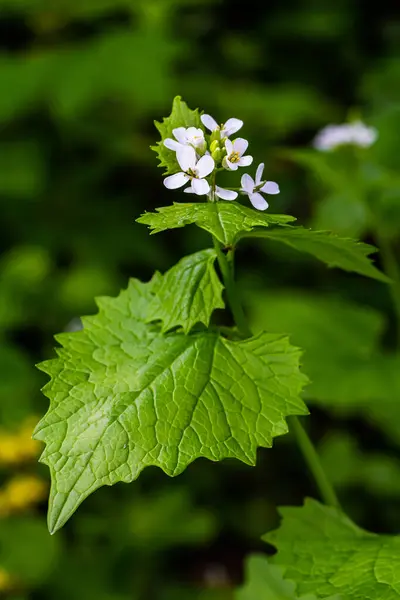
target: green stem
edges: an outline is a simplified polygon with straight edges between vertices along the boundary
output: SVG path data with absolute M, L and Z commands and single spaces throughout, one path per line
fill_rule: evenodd
M 314 478 L 320 492 L 322 498 L 326 504 L 340 509 L 341 507 L 333 487 L 327 477 L 320 460 L 314 445 L 297 417 L 290 417 L 290 421 L 299 446 L 310 471 Z
M 223 251 L 220 242 L 213 236 L 214 247 L 216 251 L 219 265 L 223 279 L 229 304 L 233 315 L 234 320 L 240 332 L 247 337 L 251 337 L 252 334 L 247 322 L 240 299 L 237 292 L 233 276 L 231 265 L 228 261 L 226 256 Z
M 333 488 L 328 479 L 321 463 L 315 447 L 297 417 L 291 417 L 291 422 L 299 445 L 309 469 L 313 476 L 320 491 L 321 496 L 325 504 L 341 508 Z M 233 265 L 228 260 L 222 249 L 221 243 L 212 235 L 214 246 L 216 252 L 227 295 L 228 301 L 236 324 L 240 332 L 247 337 L 251 337 L 252 333 L 245 316 L 239 296 L 237 292 L 233 275 Z
M 376 236 L 382 259 L 384 270 L 386 274 L 393 282 L 389 285 L 396 317 L 397 339 L 398 348 L 400 349 L 400 268 L 396 258 L 391 244 L 384 232 L 378 230 Z

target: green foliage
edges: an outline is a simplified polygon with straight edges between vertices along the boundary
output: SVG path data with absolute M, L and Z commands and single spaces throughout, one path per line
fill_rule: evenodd
M 390 282 L 389 278 L 374 266 L 368 256 L 372 253 L 377 251 L 376 247 L 348 238 L 342 238 L 330 232 L 312 230 L 299 227 L 288 227 L 282 228 L 252 232 L 251 235 L 264 238 L 283 243 L 299 251 L 310 254 L 330 267 L 338 267 L 347 271 L 353 272 L 385 282 Z
M 213 310 L 225 307 L 222 297 L 223 287 L 214 269 L 214 263 L 216 259 L 216 250 L 207 249 L 185 257 L 181 260 L 164 275 L 156 294 L 148 308 L 148 321 L 162 320 L 162 331 L 166 331 L 175 327 L 181 326 L 186 334 L 197 323 L 202 323 L 208 327 Z
M 56 118 L 71 119 L 106 100 L 115 99 L 127 106 L 134 101 L 137 110 L 147 106 L 151 97 L 155 109 L 161 99 L 169 97 L 171 92 L 168 74 L 168 63 L 177 51 L 177 46 L 159 32 L 156 39 L 152 38 L 151 31 L 144 29 L 135 32 L 127 31 L 108 32 L 105 36 L 99 36 L 81 45 L 72 46 L 61 53 L 57 50 L 32 54 L 28 58 L 16 56 L 11 59 L 0 55 L 0 77 L 2 86 L 10 91 L 0 99 L 0 122 L 5 122 L 30 112 L 34 109 L 42 106 L 49 107 Z M 37 171 L 40 165 L 33 164 L 29 168 Z M 152 70 L 153 76 L 148 78 L 148 69 Z M 141 59 L 145 53 L 146 63 Z M 29 177 L 39 177 L 34 173 Z
M 298 395 L 307 379 L 299 371 L 299 350 L 290 346 L 286 338 L 278 335 L 263 334 L 242 342 L 232 342 L 215 333 L 207 332 L 187 336 L 180 334 L 162 335 L 157 327 L 147 323 L 149 305 L 162 285 L 159 275 L 146 285 L 132 279 L 128 288 L 117 299 L 99 298 L 99 315 L 83 319 L 84 331 L 57 336 L 63 348 L 58 351 L 59 358 L 43 363 L 41 368 L 53 378 L 43 390 L 51 401 L 49 411 L 36 429 L 35 437 L 47 443 L 42 459 L 51 468 L 52 486 L 49 513 L 49 529 L 54 531 L 61 527 L 85 498 L 99 486 L 133 481 L 146 466 L 156 465 L 172 476 L 180 474 L 190 462 L 201 456 L 214 460 L 233 457 L 254 465 L 258 446 L 270 447 L 273 437 L 287 432 L 285 417 L 292 414 L 305 414 L 307 410 Z
M 186 546 L 208 544 L 216 532 L 218 525 L 214 515 L 205 509 L 197 508 L 192 505 L 188 489 L 175 484 L 173 489 L 168 489 L 162 493 L 158 492 L 149 497 L 144 501 L 140 499 L 133 503 L 128 512 L 129 531 L 131 538 L 131 542 L 139 551 L 156 549 L 165 550 L 173 546 L 181 545 Z
M 247 294 L 250 320 L 254 331 L 290 332 L 292 342 L 304 349 L 303 364 L 305 372 L 309 375 L 311 382 L 305 391 L 309 399 L 320 400 L 331 406 L 344 405 L 365 398 L 373 397 L 377 386 L 370 390 L 372 375 L 365 377 L 368 372 L 377 373 L 374 356 L 384 324 L 382 316 L 372 308 L 348 302 L 334 296 L 313 294 L 290 290 L 270 291 Z
M 176 96 L 173 101 L 171 115 L 160 122 L 154 122 L 161 136 L 161 141 L 151 148 L 157 153 L 159 161 L 159 166 L 165 168 L 165 174 L 175 173 L 181 169 L 176 159 L 176 153 L 164 146 L 164 140 L 168 138 L 174 139 L 173 133 L 173 129 L 180 127 L 195 127 L 204 129 L 201 123 L 199 109 L 193 110 L 189 109 L 186 103 L 182 100 L 180 96 Z
M 276 215 L 257 212 L 253 209 L 242 206 L 236 202 L 216 202 L 214 203 L 175 203 L 171 206 L 157 208 L 155 213 L 145 213 L 137 219 L 137 222 L 148 225 L 152 234 L 167 230 L 186 226 L 194 223 L 214 236 L 225 246 L 235 245 L 243 232 L 250 232 L 256 227 L 267 227 L 271 225 L 283 225 L 296 219 L 287 215 Z
M 395 443 L 399 444 L 399 407 L 397 399 L 400 393 L 400 358 L 398 353 L 383 352 L 380 346 L 385 320 L 379 312 L 367 306 L 343 301 L 334 296 L 325 296 L 291 290 L 247 294 L 249 315 L 253 330 L 290 333 L 292 342 L 304 349 L 303 364 L 304 370 L 310 378 L 310 384 L 305 390 L 306 397 L 309 401 L 330 409 L 333 414 L 361 414 L 375 426 L 379 426 Z
M 246 562 L 246 582 L 236 593 L 235 600 L 317 600 L 314 595 L 309 595 L 300 597 L 296 594 L 295 583 L 284 580 L 281 568 L 270 564 L 269 560 L 264 555 L 251 555 Z M 336 600 L 332 598 L 329 600 Z
M 354 488 L 367 490 L 371 494 L 383 500 L 388 497 L 396 499 L 400 497 L 400 461 L 393 455 L 380 452 L 363 452 L 356 439 L 345 432 L 332 432 L 329 436 L 322 440 L 319 449 L 321 461 L 333 485 L 345 489 Z
M 339 594 L 347 600 L 394 600 L 400 597 L 399 581 L 400 565 L 400 536 L 377 535 L 368 532 L 358 527 L 337 509 L 325 506 L 309 498 L 302 507 L 287 507 L 279 509 L 283 519 L 280 528 L 266 535 L 264 539 L 278 548 L 278 554 L 274 557 L 273 562 L 285 568 L 284 577 L 295 582 L 299 593 L 314 593 L 319 599 L 334 594 Z
M 27 517 L 18 517 L 1 523 L 0 532 L 0 564 L 12 576 L 21 581 L 25 585 L 35 585 L 45 580 L 51 571 L 60 550 L 59 541 L 49 536 L 44 524 L 36 519 Z

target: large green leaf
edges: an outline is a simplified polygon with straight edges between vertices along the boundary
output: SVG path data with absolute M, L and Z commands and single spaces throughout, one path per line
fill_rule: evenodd
M 157 208 L 155 213 L 145 213 L 137 219 L 137 222 L 148 225 L 153 233 L 186 226 L 194 223 L 216 237 L 225 246 L 235 245 L 240 233 L 252 231 L 256 227 L 267 227 L 271 225 L 281 225 L 295 220 L 295 218 L 287 215 L 274 215 L 259 212 L 243 206 L 236 202 L 219 202 L 211 203 L 175 203 L 170 206 Z
M 280 528 L 265 536 L 265 540 L 277 547 L 278 552 L 273 561 L 285 568 L 285 578 L 295 582 L 299 593 L 314 593 L 319 599 L 334 594 L 340 594 L 347 600 L 396 600 L 400 598 L 400 536 L 377 535 L 368 532 L 358 527 L 337 509 L 325 506 L 309 498 L 302 507 L 287 507 L 280 509 L 283 520 Z
M 84 330 L 57 336 L 63 348 L 58 349 L 58 358 L 44 363 L 41 367 L 52 379 L 43 390 L 51 401 L 49 411 L 36 428 L 35 437 L 47 443 L 42 459 L 51 469 L 52 481 L 49 514 L 49 529 L 54 531 L 61 527 L 85 498 L 100 486 L 133 481 L 146 466 L 156 465 L 172 476 L 178 475 L 197 457 L 203 456 L 215 461 L 228 457 L 235 457 L 249 464 L 255 464 L 257 446 L 270 447 L 273 437 L 287 432 L 286 415 L 308 413 L 298 394 L 307 380 L 299 371 L 299 350 L 291 346 L 285 336 L 265 333 L 241 342 L 229 341 L 213 331 L 189 335 L 172 333 L 163 336 L 157 326 L 146 323 L 148 307 L 160 285 L 160 275 L 147 284 L 132 279 L 128 288 L 115 299 L 103 298 L 98 301 L 99 315 L 83 319 Z
M 292 582 L 285 580 L 281 568 L 277 566 L 272 565 L 265 555 L 252 555 L 247 559 L 246 570 L 246 580 L 244 585 L 236 591 L 235 600 L 316 600 L 315 595 L 310 595 L 299 597 L 296 593 L 296 585 Z M 338 597 L 335 599 L 333 597 L 329 600 L 340 600 Z
M 161 320 L 163 324 L 163 332 L 180 325 L 187 334 L 195 324 L 200 322 L 208 326 L 213 310 L 219 308 L 224 308 L 224 303 L 222 299 L 222 293 L 223 287 L 214 268 L 216 253 L 214 249 L 206 249 L 183 258 L 163 276 L 158 290 L 149 306 L 148 313 L 148 321 Z
M 180 96 L 176 96 L 173 101 L 171 115 L 160 122 L 154 122 L 161 136 L 161 140 L 150 148 L 157 153 L 160 167 L 165 167 L 165 174 L 174 173 L 181 170 L 176 159 L 176 153 L 164 146 L 164 140 L 168 138 L 174 139 L 173 133 L 173 129 L 180 127 L 195 127 L 204 129 L 200 119 L 200 114 L 198 109 L 194 110 L 189 109 L 186 103 L 182 100 Z
M 316 231 L 299 227 L 288 226 L 283 228 L 277 228 L 241 234 L 241 237 L 260 237 L 283 243 L 299 251 L 310 254 L 330 267 L 338 267 L 349 272 L 353 272 L 385 282 L 390 282 L 389 278 L 375 267 L 368 256 L 377 251 L 375 247 L 350 238 L 342 238 L 333 233 L 325 231 Z

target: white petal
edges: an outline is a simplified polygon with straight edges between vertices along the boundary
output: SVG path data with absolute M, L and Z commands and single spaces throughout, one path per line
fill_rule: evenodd
M 262 180 L 262 176 L 264 168 L 264 163 L 260 163 L 258 167 L 257 168 L 255 179 L 256 185 L 258 185 L 260 184 Z
M 273 195 L 281 193 L 280 192 L 279 186 L 276 182 L 268 181 L 267 181 L 263 187 L 259 190 L 265 193 Z
M 207 176 L 214 170 L 215 164 L 214 160 L 211 156 L 207 155 L 202 156 L 197 163 L 196 168 L 198 175 L 199 179 Z
M 168 147 L 167 148 L 172 150 L 176 152 L 178 149 L 182 147 L 182 144 L 170 138 L 168 138 L 164 140 L 164 146 Z
M 214 118 L 207 114 L 203 114 L 202 116 L 201 114 L 201 120 L 204 126 L 211 131 L 218 129 L 218 124 L 215 120 Z
M 188 169 L 194 169 L 196 164 L 196 153 L 193 147 L 189 146 L 181 146 L 177 151 L 176 157 L 179 164 L 183 171 L 188 171 Z
M 187 193 L 193 194 L 194 193 L 194 189 L 193 191 L 192 186 L 189 186 L 183 190 L 186 194 Z
M 174 129 L 173 128 L 172 132 L 175 138 L 182 144 L 186 144 L 187 142 L 187 137 L 186 133 L 187 131 L 185 127 L 179 127 Z
M 233 143 L 234 151 L 238 152 L 241 157 L 247 149 L 248 145 L 248 141 L 243 138 L 236 138 Z
M 251 165 L 253 161 L 253 157 L 249 155 L 248 155 L 240 158 L 237 164 L 242 167 Z
M 246 173 L 246 174 L 242 175 L 241 180 L 241 186 L 244 191 L 249 194 L 252 194 L 255 186 L 255 183 L 253 179 L 250 175 Z
M 226 157 L 224 157 L 223 161 L 223 165 L 225 169 L 236 171 L 238 168 L 238 163 L 233 163 Z
M 180 172 L 165 178 L 163 182 L 165 186 L 169 189 L 175 189 L 183 186 L 189 178 L 185 173 Z
M 187 138 L 191 138 L 197 135 L 198 135 L 198 131 L 200 130 L 195 127 L 191 126 L 186 129 L 186 134 Z
M 210 187 L 208 182 L 204 179 L 198 179 L 194 178 L 192 181 L 192 186 L 191 184 L 194 193 L 198 195 L 206 195 L 210 191 Z
M 225 146 L 227 154 L 230 155 L 233 151 L 233 144 L 231 140 L 227 139 L 225 142 Z
M 235 118 L 229 118 L 224 125 L 223 131 L 222 133 L 223 137 L 228 137 L 233 134 L 237 132 L 243 125 L 243 121 L 240 120 Z
M 220 198 L 222 199 L 231 201 L 236 199 L 238 195 L 238 193 L 234 191 L 225 189 L 218 186 L 216 186 L 215 191 L 216 195 Z
M 249 197 L 252 204 L 255 208 L 262 211 L 267 209 L 269 205 L 267 201 L 265 200 L 261 194 L 257 192 L 258 193 L 251 194 Z

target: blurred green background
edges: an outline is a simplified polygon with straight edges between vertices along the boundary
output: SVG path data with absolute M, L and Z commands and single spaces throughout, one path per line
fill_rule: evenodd
M 154 236 L 134 221 L 143 212 L 179 199 L 162 186 L 161 172 L 149 147 L 157 138 L 152 120 L 168 115 L 175 94 L 216 117 L 219 123 L 233 116 L 244 120 L 243 136 L 250 140 L 255 163 L 265 161 L 267 177 L 280 183 L 281 195 L 271 197 L 270 211 L 291 213 L 301 222 L 397 249 L 400 235 L 400 17 L 394 14 L 391 2 L 367 3 L 345 0 L 289 0 L 282 2 L 195 0 L 0 0 L 0 214 L 0 598 L 33 599 L 136 600 L 233 599 L 235 586 L 242 581 L 244 557 L 250 552 L 268 550 L 258 538 L 277 523 L 276 504 L 299 504 L 305 495 L 318 495 L 290 434 L 278 440 L 272 450 L 260 450 L 256 469 L 229 460 L 217 465 L 200 459 L 174 480 L 155 469 L 147 469 L 134 484 L 103 488 L 86 501 L 62 531 L 50 538 L 45 523 L 48 471 L 36 462 L 41 447 L 30 440 L 31 429 L 48 404 L 39 391 L 47 379 L 33 365 L 52 356 L 53 334 L 79 326 L 78 316 L 95 312 L 94 296 L 117 294 L 131 276 L 149 279 L 154 269 L 166 270 L 184 254 L 210 245 L 206 233 L 191 227 Z M 313 381 L 305 394 L 312 413 L 307 424 L 348 513 L 360 524 L 377 532 L 397 532 L 400 527 L 400 359 L 397 352 L 395 311 L 387 285 L 325 268 L 315 261 L 264 242 L 248 242 L 238 253 L 238 276 L 252 326 L 291 334 L 294 343 L 304 348 L 304 369 Z M 321 126 L 345 121 L 350 114 L 379 129 L 379 140 L 370 150 L 319 154 L 311 150 L 311 141 Z

